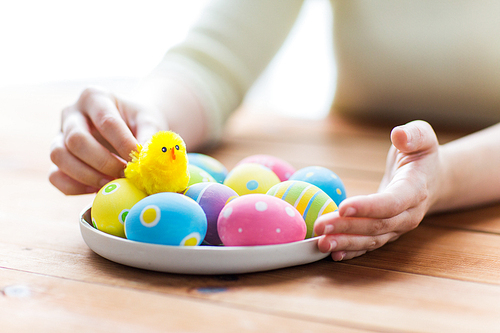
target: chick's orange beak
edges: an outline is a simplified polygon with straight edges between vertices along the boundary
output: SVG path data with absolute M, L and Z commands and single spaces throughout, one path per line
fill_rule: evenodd
M 175 149 L 173 146 L 170 150 L 171 154 L 171 159 L 174 160 L 176 159 Z

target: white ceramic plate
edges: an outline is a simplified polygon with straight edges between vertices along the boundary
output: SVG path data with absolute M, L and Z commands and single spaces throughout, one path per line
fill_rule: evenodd
M 235 247 L 213 246 L 205 246 L 189 247 L 158 245 L 133 241 L 107 234 L 93 227 L 90 222 L 90 207 L 86 207 L 80 214 L 80 228 L 84 241 L 97 254 L 114 262 L 138 268 L 163 272 L 189 274 L 233 274 L 263 271 L 305 264 L 320 260 L 326 257 L 329 253 L 321 253 L 317 247 L 318 238 L 312 238 L 297 242 L 276 245 L 260 246 L 239 246 Z

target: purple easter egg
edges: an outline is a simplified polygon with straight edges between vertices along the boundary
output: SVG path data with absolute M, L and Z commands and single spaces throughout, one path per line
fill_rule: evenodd
M 206 215 L 208 224 L 205 242 L 211 245 L 220 245 L 222 243 L 217 230 L 217 222 L 220 212 L 228 202 L 234 198 L 238 197 L 238 194 L 233 190 L 227 186 L 216 182 L 206 182 L 194 184 L 187 188 L 184 194 L 197 202 L 202 208 Z

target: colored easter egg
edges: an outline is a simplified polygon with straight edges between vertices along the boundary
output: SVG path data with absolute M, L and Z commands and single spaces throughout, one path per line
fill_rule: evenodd
M 222 210 L 219 216 L 218 223 L 218 232 L 224 245 L 229 246 L 247 246 L 280 244 L 303 240 L 306 234 L 306 226 L 304 220 L 299 212 L 291 205 L 286 202 L 275 197 L 263 194 L 249 194 L 231 200 Z
M 273 186 L 279 183 L 280 181 L 277 175 L 270 169 L 262 165 L 255 163 L 245 163 L 234 167 L 228 174 L 223 184 L 228 186 L 238 193 L 238 195 L 255 194 L 259 193 L 264 194 Z
M 141 242 L 166 245 L 191 246 L 199 245 L 205 237 L 207 228 L 207 220 L 202 208 L 192 199 L 179 193 L 169 192 L 163 192 L 148 196 L 140 201 L 132 207 L 125 221 L 125 234 L 128 239 Z
M 205 183 L 197 183 L 187 188 L 184 194 L 197 202 L 201 207 L 205 213 L 207 218 L 207 232 L 204 241 L 211 245 L 218 245 L 222 244 L 217 229 L 217 222 L 220 212 L 229 200 L 238 197 L 237 193 L 229 187 L 219 183 L 207 182 Z
M 190 176 L 189 182 L 187 187 L 197 183 L 208 182 L 216 182 L 216 180 L 206 171 L 197 166 L 192 164 L 188 164 L 188 169 Z
M 220 162 L 216 159 L 210 156 L 204 154 L 196 153 L 187 153 L 189 163 L 198 167 L 204 170 L 210 174 L 217 182 L 222 184 L 228 172 L 225 166 Z
M 296 170 L 292 165 L 285 161 L 279 158 L 269 155 L 261 154 L 249 156 L 240 161 L 237 165 L 245 163 L 255 163 L 263 165 L 267 167 L 273 171 L 278 177 L 282 181 L 287 181 L 290 177 Z
M 125 237 L 124 230 L 124 222 L 129 211 L 137 202 L 146 197 L 146 194 L 140 190 L 127 179 L 122 178 L 111 181 L 102 187 L 97 194 L 93 202 L 91 210 L 91 220 L 94 227 L 106 233 L 121 237 Z
M 290 178 L 290 180 L 299 180 L 307 182 L 313 184 L 321 189 L 334 200 L 338 207 L 346 197 L 346 192 L 345 187 L 340 177 L 332 171 L 327 168 L 319 166 L 309 166 L 296 171 Z
M 300 213 L 306 222 L 307 228 L 307 234 L 306 238 L 313 237 L 313 229 L 314 223 L 319 216 L 337 210 L 338 208 L 336 204 L 326 193 L 316 186 L 306 182 L 295 180 L 289 180 L 274 186 L 267 192 L 267 194 L 284 200 L 294 206 Z

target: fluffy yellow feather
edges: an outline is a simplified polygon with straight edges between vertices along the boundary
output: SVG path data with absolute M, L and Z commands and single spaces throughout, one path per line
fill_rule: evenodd
M 138 150 L 131 153 L 132 160 L 127 165 L 125 171 L 125 177 L 149 195 L 161 192 L 180 192 L 184 191 L 188 184 L 189 180 L 188 164 L 186 146 L 182 138 L 177 134 L 171 131 L 160 131 L 154 135 L 144 146 L 138 145 Z

